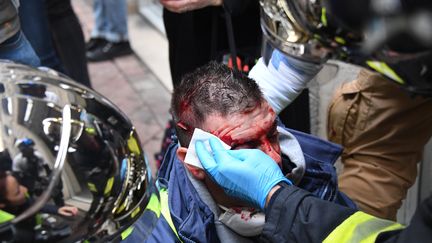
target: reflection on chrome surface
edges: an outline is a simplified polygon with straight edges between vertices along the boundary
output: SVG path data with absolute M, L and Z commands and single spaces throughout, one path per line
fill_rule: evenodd
M 99 94 L 49 69 L 39 70 L 25 66 L 8 62 L 0 62 L 0 156 L 0 192 L 0 211 L 12 215 L 12 224 L 6 227 L 0 224 L 0 228 L 9 228 L 15 232 L 14 240 L 25 242 L 36 239 L 40 241 L 74 242 L 86 239 L 90 241 L 103 241 L 116 237 L 123 232 L 143 213 L 154 214 L 153 218 L 149 216 L 149 228 L 153 225 L 158 215 L 159 202 L 146 159 L 135 130 L 128 118 L 115 106 Z M 6 192 L 15 190 L 13 197 Z

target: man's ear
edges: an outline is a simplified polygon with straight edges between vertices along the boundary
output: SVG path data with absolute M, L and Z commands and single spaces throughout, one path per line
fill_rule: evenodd
M 188 164 L 184 162 L 185 156 L 186 158 L 187 148 L 183 147 L 179 147 L 176 152 L 176 154 L 180 161 L 184 163 L 183 164 L 185 167 L 194 177 L 195 178 L 199 180 L 204 180 L 206 175 L 204 170 L 200 168 Z
M 183 147 L 181 147 L 179 146 L 176 152 L 176 154 L 180 161 L 184 162 L 186 156 L 187 150 L 187 148 Z

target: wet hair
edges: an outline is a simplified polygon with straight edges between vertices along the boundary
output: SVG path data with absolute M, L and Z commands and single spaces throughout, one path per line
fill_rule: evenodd
M 263 96 L 256 82 L 239 71 L 232 70 L 226 66 L 213 61 L 184 76 L 179 85 L 175 87 L 172 97 L 170 110 L 174 121 L 178 139 L 183 147 L 188 147 L 191 139 L 194 128 L 200 128 L 208 116 L 214 114 L 224 117 L 235 113 L 251 111 L 259 104 L 263 102 Z

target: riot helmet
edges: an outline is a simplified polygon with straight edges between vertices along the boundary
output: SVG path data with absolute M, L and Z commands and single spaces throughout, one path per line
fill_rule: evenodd
M 411 2 L 402 0 L 388 1 L 379 1 L 301 0 L 297 1 L 287 0 L 260 0 L 261 8 L 261 24 L 264 34 L 264 40 L 263 57 L 268 59 L 274 47 L 275 48 L 292 57 L 311 62 L 322 63 L 331 58 L 367 67 L 378 72 L 401 85 L 411 92 L 427 96 L 432 96 L 432 9 L 430 1 L 418 0 Z
M 159 197 L 155 187 L 148 162 L 135 129 L 128 118 L 115 105 L 98 93 L 73 81 L 67 77 L 49 69 L 37 69 L 22 65 L 0 60 L 0 100 L 2 108 L 0 112 L 0 150 L 10 158 L 0 161 L 0 237 L 2 241 L 23 242 L 22 227 L 27 227 L 24 232 L 30 232 L 31 240 L 42 242 L 75 242 L 79 241 L 100 242 L 111 241 L 125 237 L 131 230 L 131 225 L 144 213 L 150 233 L 160 213 Z M 27 189 L 25 203 L 10 205 L 5 195 L 9 187 L 23 187 Z M 61 208 L 63 204 L 77 209 L 77 214 L 66 219 L 52 213 L 50 209 Z M 23 155 L 21 148 L 32 147 L 34 157 Z M 26 186 L 20 176 L 28 176 Z
M 358 48 L 358 45 L 362 38 L 359 34 L 336 24 L 335 20 L 327 13 L 327 9 L 323 6 L 320 0 L 301 0 L 297 1 L 283 0 L 260 0 L 261 10 L 261 24 L 264 35 L 264 40 L 265 44 L 269 44 L 286 54 L 299 59 L 316 63 L 322 63 L 336 55 L 345 56 L 345 52 Z

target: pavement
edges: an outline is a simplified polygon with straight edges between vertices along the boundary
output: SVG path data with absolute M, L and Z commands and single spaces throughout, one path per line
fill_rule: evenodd
M 162 33 L 158 33 L 153 27 L 134 11 L 129 11 L 128 22 L 130 42 L 136 54 L 117 58 L 112 60 L 88 64 L 92 85 L 95 90 L 110 100 L 116 105 L 130 118 L 136 129 L 149 162 L 155 173 L 156 169 L 154 154 L 159 151 L 166 123 L 169 118 L 169 106 L 172 87 L 168 64 L 167 43 Z M 72 4 L 81 23 L 86 40 L 88 40 L 94 24 L 91 1 L 85 0 L 73 0 Z

